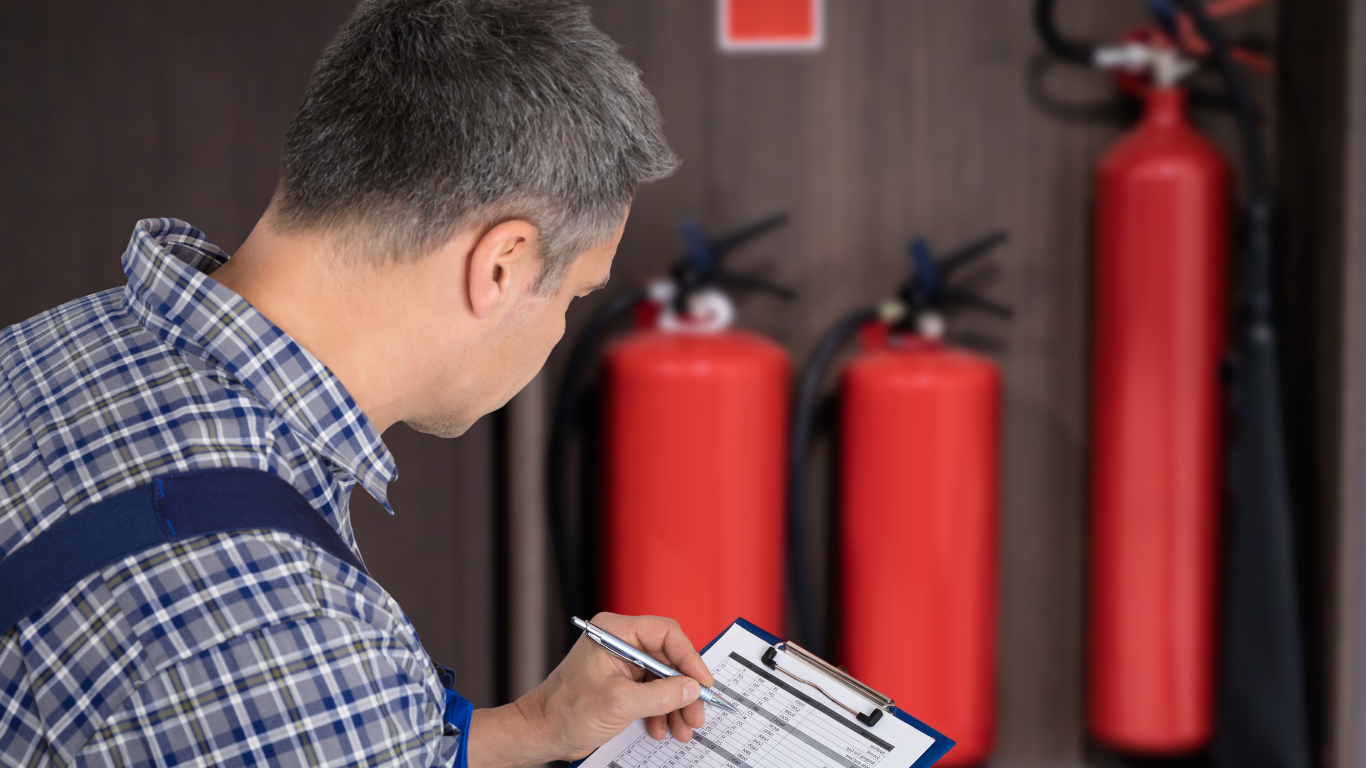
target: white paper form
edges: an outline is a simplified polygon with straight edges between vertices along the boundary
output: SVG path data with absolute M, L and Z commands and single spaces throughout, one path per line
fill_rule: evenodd
M 933 737 L 894 717 L 884 716 L 872 727 L 864 726 L 812 687 L 762 666 L 761 659 L 769 643 L 735 624 L 703 655 L 717 682 L 716 688 L 742 711 L 735 715 L 714 707 L 706 707 L 706 725 L 686 744 L 674 740 L 654 741 L 639 720 L 595 752 L 582 764 L 582 768 L 908 768 L 935 743 Z M 839 684 L 806 665 L 792 671 L 830 691 Z M 790 669 L 791 657 L 780 659 L 780 665 Z

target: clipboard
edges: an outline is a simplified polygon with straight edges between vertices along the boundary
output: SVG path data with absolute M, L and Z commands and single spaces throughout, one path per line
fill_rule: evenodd
M 767 697 L 775 696 L 831 725 L 837 739 L 866 740 L 881 747 L 869 746 L 877 762 L 860 761 L 859 765 L 890 765 L 929 768 L 953 747 L 955 742 L 897 707 L 894 700 L 801 648 L 798 644 L 783 640 L 740 617 L 700 651 L 704 656 L 729 635 L 728 645 L 719 652 L 724 655 L 742 641 L 747 651 L 743 656 L 733 651 L 723 660 Z M 670 739 L 655 743 L 638 723 L 571 767 L 598 764 L 632 768 L 631 751 L 681 751 L 693 748 L 714 750 L 721 758 L 710 762 L 739 766 L 784 765 L 780 758 L 759 759 L 756 765 L 747 753 L 738 755 L 704 737 L 716 717 L 725 728 L 725 719 L 736 716 L 708 710 L 708 727 L 695 733 L 694 744 L 683 745 Z M 760 723 L 768 735 L 776 732 L 775 727 L 792 731 L 795 738 L 833 757 L 835 744 L 819 745 L 811 733 L 801 733 L 740 695 L 740 699 L 770 722 Z M 734 702 L 738 697 L 722 683 L 723 670 L 717 668 L 714 657 L 708 661 L 717 677 L 718 687 Z M 903 747 L 912 751 L 895 759 L 890 756 Z M 910 764 L 906 762 L 916 749 L 924 750 Z M 641 765 L 665 758 L 641 758 Z M 737 628 L 753 638 L 732 634 Z M 903 734 L 900 744 L 892 734 Z

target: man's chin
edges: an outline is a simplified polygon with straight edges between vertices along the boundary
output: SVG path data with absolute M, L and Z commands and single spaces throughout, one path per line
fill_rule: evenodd
M 420 432 L 444 438 L 453 438 L 461 436 L 472 426 L 474 422 L 466 422 L 448 421 L 437 419 L 420 419 L 418 420 L 405 420 L 406 424 L 413 429 Z

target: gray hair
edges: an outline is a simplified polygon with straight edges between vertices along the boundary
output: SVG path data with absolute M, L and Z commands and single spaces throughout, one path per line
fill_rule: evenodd
M 467 227 L 486 228 L 511 219 L 526 219 L 538 228 L 542 265 L 536 288 L 552 287 L 577 255 L 612 236 L 640 184 L 667 177 L 679 164 L 665 140 L 656 102 L 641 81 L 639 70 L 617 52 L 617 45 L 591 24 L 587 6 L 576 0 L 366 0 L 323 54 L 285 140 L 280 183 L 272 204 L 275 224 L 286 230 L 324 229 L 356 242 L 371 260 L 396 261 L 421 258 Z

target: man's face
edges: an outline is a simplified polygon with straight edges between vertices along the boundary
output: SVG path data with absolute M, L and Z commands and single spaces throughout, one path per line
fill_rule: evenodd
M 461 380 L 464 385 L 447 391 L 461 393 L 460 402 L 450 402 L 436 395 L 433 412 L 418 419 L 408 419 L 409 425 L 420 431 L 445 437 L 454 437 L 464 433 L 479 417 L 503 406 L 540 371 L 551 351 L 564 334 L 566 310 L 573 299 L 606 286 L 614 257 L 625 226 L 624 219 L 608 241 L 583 253 L 573 260 L 553 290 L 537 292 L 531 290 L 531 281 L 522 284 L 509 309 L 480 345 L 460 356 L 460 365 L 467 370 L 452 370 L 450 380 Z

